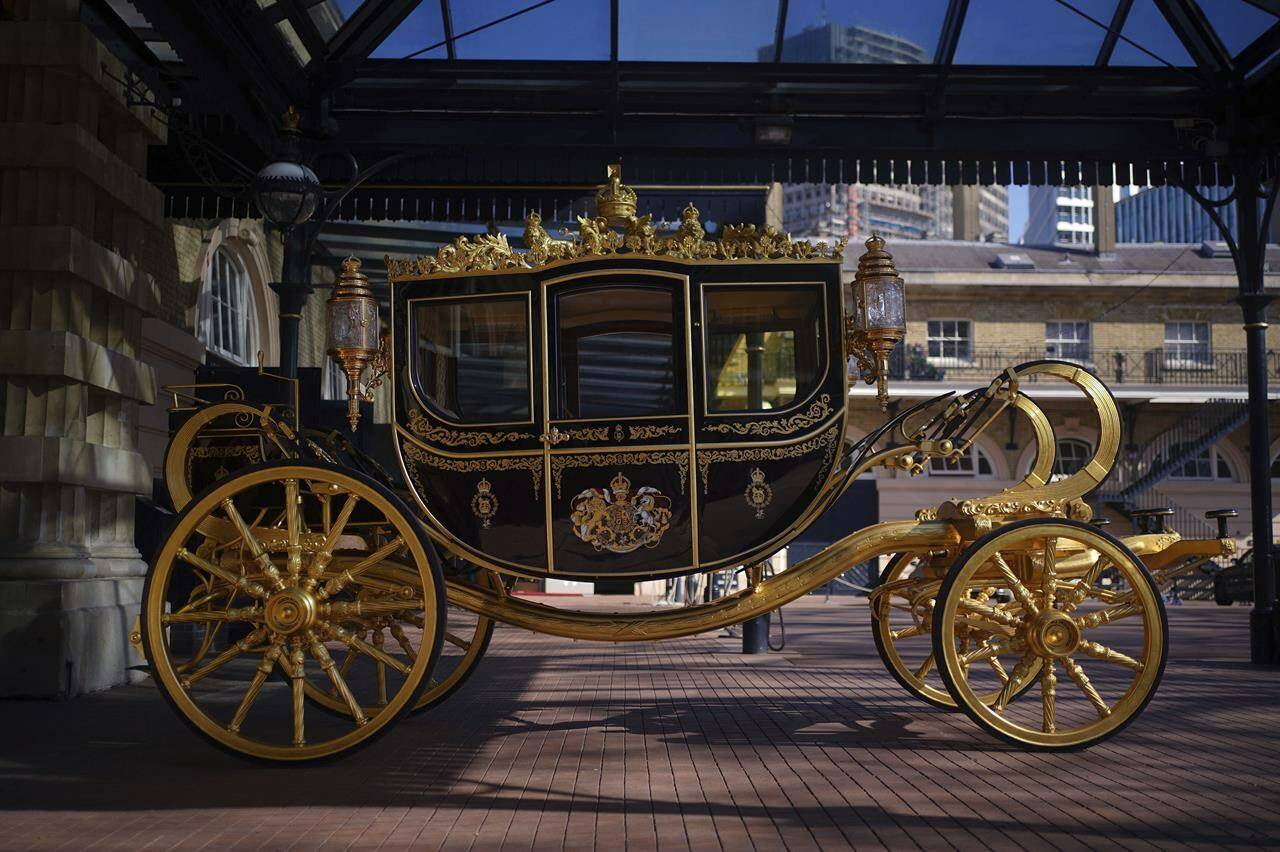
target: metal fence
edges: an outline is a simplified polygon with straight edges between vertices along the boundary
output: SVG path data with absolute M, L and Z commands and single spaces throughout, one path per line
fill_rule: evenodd
M 1110 384 L 1215 385 L 1245 385 L 1247 381 L 1247 354 L 1245 350 L 1216 350 L 1189 355 L 1185 352 L 1158 348 L 1143 350 L 1095 350 L 1077 362 Z M 1007 368 L 1024 362 L 1053 357 L 1043 348 L 970 348 L 958 357 L 937 358 L 929 356 L 925 346 L 915 344 L 896 348 L 890 359 L 889 378 L 898 381 L 981 381 L 988 380 Z M 1268 353 L 1267 368 L 1269 378 L 1280 379 L 1280 360 L 1274 350 Z

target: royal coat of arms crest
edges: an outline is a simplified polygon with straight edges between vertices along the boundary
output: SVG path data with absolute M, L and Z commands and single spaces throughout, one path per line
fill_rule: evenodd
M 589 488 L 576 495 L 571 502 L 571 519 L 575 533 L 582 541 L 592 544 L 596 550 L 605 550 L 616 553 L 627 553 L 643 547 L 655 547 L 670 526 L 671 500 L 654 487 L 642 486 L 632 492 L 630 480 L 619 471 L 607 489 Z

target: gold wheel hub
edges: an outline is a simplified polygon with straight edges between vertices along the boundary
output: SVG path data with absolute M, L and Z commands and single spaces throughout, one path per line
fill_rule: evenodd
M 1049 612 L 1041 615 L 1034 619 L 1029 627 L 1027 639 L 1032 650 L 1041 657 L 1063 658 L 1075 652 L 1081 640 L 1080 627 L 1067 615 L 1060 612 Z
M 271 596 L 266 603 L 264 615 L 268 628 L 277 634 L 286 635 L 294 635 L 307 630 L 315 624 L 317 615 L 317 605 L 313 596 L 299 589 L 287 589 Z

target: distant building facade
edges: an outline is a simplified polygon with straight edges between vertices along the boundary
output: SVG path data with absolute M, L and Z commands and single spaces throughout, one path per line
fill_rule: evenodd
M 1029 189 L 1027 225 L 1022 240 L 1024 244 L 1038 246 L 1068 247 L 1094 244 L 1094 205 L 1091 186 L 1062 187 L 1050 186 L 1034 186 Z
M 927 62 L 927 55 L 922 47 L 910 41 L 879 31 L 859 26 L 828 23 L 810 28 L 784 39 L 782 46 L 782 62 L 809 62 L 899 64 L 913 64 Z M 771 44 L 758 49 L 758 59 L 762 62 L 773 62 L 775 47 Z
M 1196 243 L 1222 240 L 1221 232 L 1205 210 L 1186 192 L 1175 186 L 1161 186 L 1143 189 L 1118 201 L 1116 207 L 1117 241 L 1123 243 L 1161 242 L 1170 243 Z M 1218 208 L 1218 212 L 1234 239 L 1238 236 L 1237 216 L 1234 202 Z M 1200 192 L 1208 197 L 1220 196 L 1223 191 L 1201 187 Z
M 927 185 L 824 184 L 784 184 L 783 195 L 783 226 L 787 232 L 799 237 L 830 239 L 846 236 L 853 240 L 876 232 L 888 239 L 950 239 L 954 238 L 953 192 L 951 187 Z M 1005 187 L 979 187 L 979 235 L 983 241 L 1008 242 L 1008 193 Z

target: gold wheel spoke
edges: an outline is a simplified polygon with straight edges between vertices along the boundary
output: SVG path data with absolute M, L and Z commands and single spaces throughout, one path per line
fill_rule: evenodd
M 1054 607 L 1055 597 L 1055 586 L 1057 577 L 1056 562 L 1056 555 L 1057 537 L 1046 537 L 1045 542 L 1045 548 L 1042 568 L 1043 572 L 1042 585 L 1043 608 L 1046 612 Z
M 976 662 L 995 659 L 998 655 L 1010 651 L 1012 644 L 1011 639 L 1000 638 L 986 641 L 973 650 L 960 655 L 960 663 L 965 666 L 971 665 Z
M 266 679 L 273 669 L 283 653 L 283 646 L 279 643 L 273 643 L 265 653 L 251 680 L 247 689 L 231 720 L 227 726 L 227 730 L 232 733 L 238 733 L 251 707 L 257 698 Z
M 389 626 L 389 630 L 408 658 L 412 661 L 416 661 L 416 653 L 410 642 L 409 638 L 399 623 L 393 621 Z
M 161 620 L 164 625 L 184 623 L 223 622 L 244 621 L 255 622 L 263 620 L 263 611 L 260 607 L 250 607 L 229 609 L 224 611 L 210 611 L 182 612 L 162 615 Z
M 1110 708 L 1102 698 L 1085 673 L 1082 667 L 1072 658 L 1066 657 L 1062 661 L 1065 670 L 1069 676 L 1094 707 L 1100 718 L 1106 718 L 1111 712 Z
M 992 560 L 1001 574 L 1005 582 L 1026 611 L 1033 616 L 1038 615 L 1039 610 L 1030 591 L 1020 580 L 1004 558 L 1002 554 L 997 552 L 992 556 Z
M 333 628 L 332 633 L 338 640 L 374 659 L 385 664 L 403 675 L 409 675 L 411 668 L 378 648 L 340 628 Z
M 319 638 L 313 633 L 309 636 L 311 654 L 321 666 L 330 679 L 337 693 L 347 705 L 348 711 L 357 726 L 364 726 L 369 720 L 352 693 L 343 676 L 338 671 L 335 663 Z
M 1083 630 L 1095 628 L 1122 619 L 1141 614 L 1144 610 L 1140 605 L 1134 602 L 1129 602 L 1109 607 L 1086 614 L 1075 619 L 1076 624 Z
M 190 674 L 182 678 L 182 684 L 185 688 L 189 689 L 195 684 L 232 660 L 252 650 L 265 636 L 265 628 L 257 628 L 241 640 L 223 651 L 214 658 Z
M 1009 676 L 1002 664 L 996 656 L 988 656 L 986 661 L 990 667 L 1001 681 L 1002 685 L 1009 683 Z
M 252 530 L 245 522 L 236 508 L 232 500 L 229 496 L 221 501 L 221 506 L 228 518 L 236 528 L 245 544 L 249 548 L 253 558 L 276 591 L 286 588 L 285 583 L 278 570 L 272 562 L 266 550 L 253 534 Z
M 287 552 L 287 577 L 290 585 L 295 585 L 302 569 L 302 549 L 300 543 L 300 502 L 299 483 L 296 478 L 289 478 L 284 481 L 285 489 L 285 505 L 288 537 Z
M 376 687 L 377 703 L 381 706 L 386 706 L 387 700 L 386 664 L 379 658 L 376 667 Z M 372 633 L 373 645 L 381 655 L 385 655 L 383 648 L 385 641 L 385 636 L 383 630 L 377 629 Z
M 259 584 L 246 577 L 224 568 L 184 548 L 177 549 L 176 558 L 188 564 L 222 580 L 237 589 L 252 597 L 263 598 L 266 594 L 265 589 Z
M 1143 663 L 1129 656 L 1095 642 L 1084 640 L 1079 643 L 1079 650 L 1087 655 L 1103 661 L 1125 666 L 1139 672 L 1145 668 Z
M 342 535 L 348 522 L 360 499 L 357 495 L 351 494 L 346 499 L 338 515 L 327 528 L 326 538 L 320 551 L 316 553 L 307 569 L 307 577 L 304 586 L 307 591 L 313 591 L 319 579 L 323 574 L 331 560 L 338 541 Z
M 920 666 L 915 670 L 914 675 L 918 680 L 923 680 L 933 667 L 935 660 L 935 655 L 931 652 Z
M 1055 713 L 1056 683 L 1056 677 L 1054 669 L 1054 660 L 1048 658 L 1043 664 L 1041 675 L 1042 709 L 1042 731 L 1051 734 L 1056 732 Z
M 1019 660 L 1009 678 L 1003 685 L 992 706 L 996 710 L 1002 712 L 1022 687 L 1034 667 L 1035 655 L 1027 650 Z
M 1093 585 L 1102 573 L 1112 562 L 1107 558 L 1100 555 L 1089 570 L 1076 584 L 1073 589 L 1065 599 L 1061 609 L 1065 614 L 1073 612 L 1091 591 Z
M 347 585 L 355 581 L 364 572 L 380 563 L 403 547 L 404 543 L 403 537 L 397 536 L 389 542 L 352 567 L 331 578 L 318 590 L 317 595 L 318 600 L 324 600 L 339 592 Z
M 305 703 L 304 685 L 305 681 L 305 658 L 301 640 L 295 639 L 292 645 L 290 658 L 291 662 L 292 711 L 293 731 L 293 746 L 298 747 L 305 745 L 304 709 Z
M 912 625 L 912 626 L 890 631 L 891 639 L 898 640 L 918 635 L 926 632 L 926 628 L 921 624 Z

